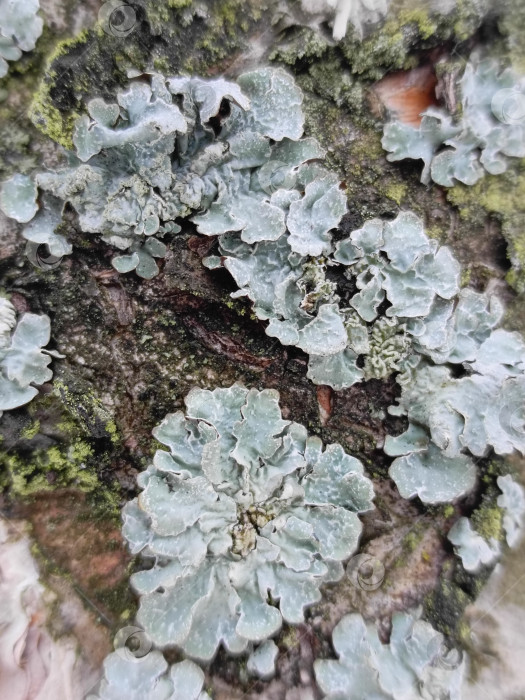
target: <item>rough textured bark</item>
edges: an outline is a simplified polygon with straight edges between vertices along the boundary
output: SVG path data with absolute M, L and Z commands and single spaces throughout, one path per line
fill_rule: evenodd
M 430 508 L 401 499 L 387 473 L 390 460 L 381 449 L 386 432 L 401 433 L 405 422 L 385 415 L 400 389 L 393 380 L 372 380 L 339 392 L 315 386 L 306 378 L 306 355 L 265 335 L 264 324 L 253 317 L 249 302 L 229 298 L 235 287 L 226 271 L 206 271 L 200 259 L 214 250 L 214 241 L 198 235 L 190 223 L 172 239 L 158 278 L 148 281 L 113 271 L 109 247 L 82 234 L 72 213 L 66 227 L 75 252 L 49 273 L 34 268 L 24 256 L 24 244 L 14 223 L 1 217 L 0 288 L 9 294 L 18 311 L 46 312 L 52 319 L 52 345 L 66 357 L 53 363 L 54 379 L 29 406 L 3 414 L 0 469 L 2 514 L 31 522 L 44 577 L 65 577 L 99 620 L 81 635 L 101 634 L 108 645 L 116 630 L 133 617 L 136 603 L 126 584 L 132 566 L 118 529 L 120 506 L 135 494 L 135 477 L 156 450 L 151 430 L 167 413 L 182 409 L 184 397 L 193 386 L 211 389 L 238 381 L 249 387 L 279 389 L 284 417 L 297 421 L 327 442 L 337 442 L 363 461 L 376 489 L 376 510 L 366 516 L 361 551 L 381 561 L 386 569 L 382 585 L 372 592 L 356 588 L 348 577 L 327 589 L 322 602 L 308 613 L 305 626 L 283 629 L 276 640 L 280 650 L 277 678 L 267 683 L 248 678 L 244 664 L 221 653 L 208 670 L 207 681 L 216 698 L 319 698 L 312 672 L 313 658 L 330 655 L 330 632 L 344 613 L 355 610 L 378 622 L 386 640 L 391 612 L 423 604 L 430 620 L 453 640 L 467 643 L 462 612 L 478 595 L 485 576 L 471 577 L 462 570 L 446 542 L 446 533 L 458 516 L 476 511 L 489 522 L 494 510 L 495 490 L 482 479 L 476 492 L 454 506 Z M 352 36 L 335 46 L 325 30 L 297 26 L 292 4 L 215 0 L 203 8 L 190 0 L 164 3 L 146 0 L 133 4 L 137 25 L 125 40 L 91 27 L 99 8 L 97 2 L 82 5 L 72 0 L 62 7 L 52 1 L 42 4 L 48 27 L 33 56 L 25 56 L 3 81 L 6 97 L 0 108 L 4 131 L 0 153 L 1 178 L 16 171 L 28 172 L 41 161 L 50 167 L 62 158 L 59 144 L 70 145 L 72 123 L 89 96 L 111 97 L 125 82 L 128 68 L 236 77 L 244 68 L 272 62 L 288 66 L 305 92 L 306 134 L 315 136 L 328 151 L 327 163 L 344 179 L 350 207 L 341 231 L 351 231 L 372 216 L 394 217 L 400 209 L 411 209 L 424 218 L 429 235 L 451 246 L 464 267 L 464 281 L 478 289 L 494 289 L 507 303 L 507 328 L 525 329 L 519 293 L 525 289 L 521 269 L 525 245 L 520 227 L 525 191 L 525 164 L 518 161 L 504 176 L 486 176 L 476 187 L 426 188 L 419 183 L 419 164 L 387 162 L 379 141 L 385 106 L 375 85 L 386 73 L 426 65 L 432 81 L 440 81 L 446 99 L 449 77 L 473 47 L 491 40 L 499 52 L 520 51 L 508 8 L 498 25 L 495 11 L 479 16 L 473 3 L 461 3 L 448 15 L 431 15 L 411 2 L 396 3 L 385 25 L 372 30 L 362 43 Z M 487 459 L 478 463 L 482 476 L 499 470 L 498 461 Z M 447 59 L 434 78 L 434 68 L 440 58 Z M 92 667 L 101 661 L 91 655 Z

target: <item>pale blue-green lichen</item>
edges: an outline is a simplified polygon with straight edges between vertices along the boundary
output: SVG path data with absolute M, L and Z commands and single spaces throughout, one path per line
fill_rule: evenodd
M 487 172 L 494 175 L 501 174 L 508 168 L 508 157 L 525 157 L 525 78 L 518 76 L 509 68 L 502 70 L 497 61 L 490 59 L 480 61 L 474 58 L 466 66 L 459 84 L 461 103 L 461 113 L 456 121 L 443 108 L 430 108 L 423 112 L 421 125 L 417 127 L 395 121 L 385 125 L 382 145 L 389 153 L 386 158 L 391 161 L 406 159 L 421 159 L 425 163 L 420 180 L 427 185 L 431 179 L 442 186 L 451 187 L 458 181 L 473 186 Z
M 495 328 L 503 311 L 501 304 L 486 295 L 466 289 L 460 293 L 457 304 L 434 316 L 432 332 L 420 334 L 415 348 L 419 351 L 403 360 L 403 370 L 396 378 L 403 388 L 397 404 L 388 408 L 391 414 L 408 416 L 409 429 L 400 436 L 386 438 L 384 449 L 394 460 L 390 472 L 402 495 L 409 498 L 417 495 L 424 501 L 432 503 L 458 498 L 470 490 L 476 482 L 476 470 L 471 456 L 486 457 L 492 448 L 497 455 L 510 455 L 516 450 L 525 455 L 525 343 L 518 333 Z M 462 370 L 462 376 L 457 376 L 458 365 Z M 428 336 L 434 338 L 429 348 Z
M 305 607 L 319 601 L 321 584 L 341 578 L 343 571 L 341 562 L 356 552 L 362 527 L 357 514 L 372 509 L 373 488 L 358 460 L 346 454 L 339 445 L 330 445 L 324 450 L 319 438 L 308 438 L 305 427 L 282 419 L 275 390 L 256 391 L 237 386 L 209 391 L 194 389 L 186 399 L 186 413 L 169 414 L 153 434 L 171 451 L 158 450 L 150 467 L 139 476 L 140 496 L 125 506 L 123 532 L 133 553 L 142 552 L 154 566 L 131 576 L 132 587 L 142 596 L 137 619 L 154 642 L 161 647 L 177 646 L 193 659 L 210 660 L 221 643 L 233 654 L 246 650 L 250 642 L 263 641 L 279 631 L 283 619 L 292 625 L 303 622 Z
M 473 461 L 466 455 L 461 454 L 454 457 L 448 457 L 437 447 L 431 442 L 424 451 L 413 452 L 397 457 L 390 468 L 389 474 L 396 484 L 402 497 L 410 499 L 417 495 L 424 503 L 436 503 L 452 501 L 470 491 L 475 486 L 477 473 Z M 392 456 L 396 453 L 387 441 L 385 451 Z
M 470 520 L 465 517 L 461 517 L 454 525 L 448 533 L 448 539 L 455 547 L 457 554 L 460 556 L 464 569 L 470 572 L 476 572 L 483 566 L 488 566 L 494 563 L 498 559 L 500 554 L 499 543 L 492 538 L 488 543 L 473 527 Z
M 519 540 L 523 531 L 525 515 L 525 494 L 523 489 L 519 484 L 514 481 L 510 475 L 498 476 L 497 483 L 502 493 L 497 500 L 497 505 L 504 509 L 503 522 L 507 542 L 510 547 L 515 547 Z
M 450 252 L 426 236 L 421 221 L 411 212 L 401 212 L 394 222 L 373 220 L 334 245 L 331 234 L 347 209 L 338 178 L 318 163 L 325 153 L 313 139 L 303 137 L 302 93 L 283 70 L 263 69 L 240 76 L 237 85 L 220 79 L 168 78 L 158 75 L 132 83 L 127 91 L 119 92 L 116 105 L 97 99 L 88 104 L 89 114 L 79 119 L 74 136 L 79 158 L 85 162 L 55 173 L 39 173 L 33 181 L 18 175 L 3 185 L 0 203 L 7 213 L 25 223 L 36 212 L 35 197 L 40 191 L 43 206 L 24 229 L 24 235 L 34 242 L 47 243 L 54 256 L 70 253 L 70 244 L 56 230 L 66 201 L 77 210 L 82 231 L 94 233 L 125 252 L 112 260 L 117 270 L 151 278 L 159 271 L 155 259 L 165 255 L 166 247 L 159 237 L 181 230 L 177 221 L 189 217 L 201 234 L 218 237 L 218 253 L 204 260 L 209 269 L 225 266 L 240 289 L 231 296 L 249 296 L 257 318 L 268 322 L 266 333 L 286 345 L 294 345 L 309 355 L 308 378 L 341 390 L 363 379 L 385 378 L 401 368 L 401 363 L 412 351 L 430 352 L 444 344 L 443 334 L 459 287 L 459 265 Z M 337 272 L 344 274 L 356 290 L 350 297 L 338 294 Z
M 389 644 L 381 644 L 375 625 L 365 623 L 360 614 L 354 613 L 344 617 L 334 629 L 332 639 L 339 660 L 317 660 L 314 664 L 316 679 L 327 700 L 340 700 L 352 698 L 361 698 L 369 700 L 406 700 L 427 699 L 460 700 L 462 680 L 466 669 L 466 661 L 455 648 L 449 650 L 445 647 L 442 634 L 436 631 L 429 623 L 419 619 L 417 614 L 395 613 L 392 619 L 392 630 Z
M 421 221 L 411 212 L 402 212 L 392 223 L 374 219 L 333 246 L 328 236 L 326 240 L 327 248 L 311 251 L 309 255 L 324 253 L 325 258 L 306 258 L 293 249 L 290 239 L 284 236 L 275 241 L 249 245 L 229 233 L 218 238 L 221 257 L 208 259 L 207 264 L 212 268 L 222 264 L 232 275 L 240 288 L 233 296 L 247 295 L 253 302 L 256 315 L 263 320 L 269 320 L 266 332 L 284 344 L 297 346 L 310 355 L 308 377 L 318 384 L 327 384 L 338 390 L 347 387 L 363 379 L 384 378 L 400 368 L 400 363 L 413 349 L 430 348 L 444 340 L 437 334 L 445 324 L 442 309 L 452 311 L 453 299 L 459 291 L 460 266 L 448 249 L 427 238 Z M 349 298 L 341 299 L 333 282 L 326 277 L 327 268 L 336 268 L 355 284 L 356 292 Z M 379 306 L 388 301 L 386 317 L 379 315 Z M 364 369 L 357 364 L 359 355 L 364 355 Z
M 303 138 L 302 94 L 284 71 L 264 69 L 240 76 L 238 84 L 189 78 L 142 77 L 118 95 L 116 105 L 93 99 L 76 127 L 75 140 L 79 157 L 87 162 L 58 173 L 42 173 L 35 177 L 44 205 L 25 229 L 25 235 L 35 242 L 47 242 L 53 254 L 64 254 L 69 243 L 53 232 L 65 202 L 73 203 L 84 231 L 99 232 L 104 240 L 124 250 L 112 263 L 120 272 L 134 269 L 147 279 L 158 273 L 156 259 L 166 252 L 158 237 L 180 229 L 176 219 L 190 218 L 201 234 L 218 236 L 218 255 L 206 260 L 209 268 L 226 267 L 240 288 L 233 296 L 249 296 L 257 318 L 268 322 L 266 333 L 286 345 L 294 345 L 309 354 L 308 378 L 340 390 L 364 379 L 381 379 L 406 368 L 404 396 L 423 389 L 426 401 L 422 415 L 415 415 L 418 398 L 402 402 L 397 410 L 425 429 L 433 442 L 423 451 L 404 444 L 405 454 L 397 446 L 391 472 L 403 494 L 433 502 L 457 498 L 474 486 L 476 473 L 467 450 L 480 457 L 491 444 L 499 455 L 521 446 L 519 419 L 514 408 L 522 388 L 519 364 L 505 377 L 494 374 L 493 342 L 507 344 L 508 336 L 491 333 L 501 314 L 499 305 L 467 289 L 458 296 L 460 268 L 449 249 L 428 238 L 418 217 L 402 211 L 394 221 L 371 220 L 334 245 L 330 231 L 337 227 L 347 207 L 336 176 L 316 162 L 324 155 L 315 140 Z M 4 185 L 1 205 L 22 222 L 33 214 L 36 187 L 19 175 Z M 447 364 L 467 362 L 470 375 L 457 382 Z M 341 293 L 332 273 L 340 272 L 351 282 Z M 485 417 L 479 417 L 475 403 L 492 401 Z M 450 478 L 442 485 L 433 465 L 438 463 Z M 431 385 L 428 391 L 417 379 L 426 376 Z M 427 356 L 417 369 L 409 370 L 421 356 Z M 439 392 L 434 378 L 442 379 Z M 521 350 L 505 346 L 507 353 Z
M 104 676 L 96 693 L 88 695 L 86 700 L 141 700 L 201 700 L 209 700 L 209 695 L 202 690 L 204 682 L 204 673 L 197 665 L 189 660 L 185 660 L 169 667 L 162 654 L 156 650 L 150 651 L 143 656 L 135 656 L 124 647 L 110 654 L 104 661 Z
M 6 75 L 8 70 L 8 61 L 17 61 L 21 56 L 23 51 L 32 51 L 35 47 L 36 41 L 42 33 L 43 27 L 43 19 L 38 16 L 39 6 L 39 0 L 0 0 L 0 78 Z
M 262 69 L 239 76 L 238 85 L 221 79 L 169 78 L 156 74 L 137 79 L 110 104 L 99 98 L 89 101 L 86 114 L 77 121 L 73 138 L 77 154 L 69 153 L 70 166 L 54 172 L 36 173 L 33 182 L 18 175 L 4 184 L 0 204 L 6 213 L 20 222 L 27 222 L 39 207 L 35 204 L 38 193 L 43 205 L 23 232 L 27 239 L 48 245 L 55 256 L 72 252 L 69 243 L 55 233 L 66 202 L 76 210 L 83 233 L 97 234 L 106 242 L 127 253 L 112 262 L 121 273 L 136 269 L 138 274 L 149 279 L 159 272 L 154 258 L 164 257 L 166 248 L 157 238 L 180 231 L 178 221 L 189 217 L 200 233 L 212 236 L 236 231 L 246 244 L 278 240 L 288 229 L 291 248 L 300 255 L 317 255 L 330 250 L 328 231 L 336 225 L 347 208 L 337 178 L 318 166 L 313 170 L 306 162 L 323 157 L 324 152 L 312 138 L 299 140 L 303 133 L 302 94 L 289 75 L 280 69 Z
M 275 675 L 275 662 L 279 651 L 277 646 L 274 641 L 270 639 L 259 645 L 250 655 L 247 662 L 247 669 L 250 674 L 258 677 L 264 680 L 269 680 Z
M 54 353 L 43 349 L 50 341 L 50 320 L 48 316 L 24 313 L 17 322 L 15 309 L 7 299 L 0 297 L 0 413 L 26 404 L 37 395 L 38 390 L 34 385 L 40 385 L 50 380 L 53 373 L 48 366 Z

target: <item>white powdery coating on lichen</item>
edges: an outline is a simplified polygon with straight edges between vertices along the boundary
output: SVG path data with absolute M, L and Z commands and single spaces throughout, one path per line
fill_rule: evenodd
M 346 454 L 339 445 L 330 445 L 324 450 L 319 438 L 308 438 L 304 427 L 282 419 L 275 390 L 255 391 L 236 385 L 230 388 L 210 391 L 195 389 L 186 398 L 187 413 L 170 414 L 154 432 L 156 438 L 171 449 L 157 451 L 152 465 L 139 477 L 141 496 L 125 506 L 123 531 L 133 553 L 141 552 L 155 561 L 153 567 L 133 575 L 132 584 L 142 598 L 137 618 L 153 641 L 160 646 L 178 645 L 191 657 L 204 660 L 212 658 L 221 642 L 233 654 L 245 650 L 250 642 L 266 640 L 280 629 L 283 619 L 292 624 L 303 622 L 304 608 L 320 599 L 320 585 L 342 576 L 342 562 L 356 551 L 362 527 L 357 514 L 372 508 L 373 489 L 358 460 Z

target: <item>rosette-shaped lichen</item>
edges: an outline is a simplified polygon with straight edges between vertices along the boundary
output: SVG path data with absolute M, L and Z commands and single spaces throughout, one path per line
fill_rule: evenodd
M 279 631 L 283 619 L 292 624 L 303 622 L 304 608 L 320 599 L 320 585 L 342 577 L 342 561 L 350 557 L 357 548 L 362 527 L 357 514 L 372 508 L 373 489 L 358 460 L 346 454 L 337 443 L 324 449 L 319 438 L 308 438 L 304 426 L 282 419 L 275 390 L 256 391 L 236 386 L 210 391 L 195 389 L 186 397 L 186 413 L 169 414 L 153 434 L 170 450 L 158 450 L 150 467 L 139 476 L 140 496 L 125 506 L 123 532 L 133 553 L 141 552 L 152 561 L 151 568 L 132 575 L 132 585 L 141 596 L 137 619 L 151 639 L 161 647 L 176 645 L 196 659 L 210 660 L 222 642 L 229 651 L 240 654 L 250 643 L 264 640 Z
M 374 625 L 365 623 L 360 614 L 354 613 L 344 617 L 335 628 L 332 635 L 333 645 L 340 660 L 317 660 L 314 665 L 316 679 L 327 700 L 347 700 L 355 698 L 370 700 L 461 700 L 461 685 L 467 663 L 456 649 L 446 649 L 442 634 L 438 632 L 428 623 L 409 613 L 395 613 L 392 619 L 392 629 L 389 644 L 382 644 Z
M 501 174 L 508 168 L 508 157 L 525 157 L 525 78 L 517 76 L 511 68 L 502 70 L 497 61 L 489 59 L 480 62 L 475 60 L 467 64 L 459 84 L 461 103 L 460 115 L 456 121 L 442 108 L 431 108 L 422 113 L 422 123 L 417 127 L 394 121 L 385 125 L 382 145 L 389 153 L 386 159 L 393 161 L 407 159 L 422 159 L 425 165 L 420 180 L 427 185 L 431 178 L 440 185 L 451 187 L 458 181 L 473 186 L 487 172 L 494 175 Z
M 435 502 L 453 499 L 467 492 L 475 484 L 476 470 L 470 455 L 485 457 L 491 447 L 499 455 L 511 454 L 515 450 L 525 454 L 525 343 L 519 334 L 500 329 L 492 330 L 502 310 L 484 296 L 469 290 L 464 290 L 455 309 L 443 323 L 440 334 L 446 340 L 429 354 L 442 365 L 434 365 L 416 354 L 405 362 L 405 371 L 397 378 L 403 389 L 397 404 L 389 409 L 394 415 L 406 415 L 410 423 L 408 431 L 398 437 L 385 439 L 385 451 L 395 458 L 390 473 L 404 497 L 417 495 L 424 501 Z M 464 376 L 457 376 L 457 366 L 461 363 Z
M 26 224 L 24 236 L 35 243 L 46 243 L 55 257 L 71 252 L 71 244 L 57 231 L 66 202 L 76 210 L 82 231 L 97 234 L 123 252 L 112 260 L 117 270 L 151 278 L 159 272 L 156 260 L 167 253 L 162 237 L 179 231 L 184 218 L 189 218 L 203 235 L 218 236 L 218 254 L 204 260 L 208 268 L 226 267 L 240 289 L 231 296 L 248 296 L 258 318 L 268 322 L 266 333 L 309 354 L 308 377 L 315 383 L 342 389 L 369 378 L 381 379 L 399 371 L 410 353 L 423 353 L 437 363 L 467 360 L 473 343 L 484 339 L 501 311 L 493 303 L 490 314 L 467 293 L 453 306 L 459 290 L 459 265 L 448 248 L 426 237 L 421 221 L 411 212 L 401 212 L 394 221 L 371 220 L 334 245 L 331 235 L 347 208 L 338 178 L 317 162 L 325 154 L 314 139 L 303 137 L 302 93 L 285 71 L 266 68 L 239 76 L 238 83 L 182 77 L 140 76 L 110 104 L 94 98 L 75 127 L 76 156 L 70 155 L 71 167 L 38 174 L 33 179 L 17 174 L 2 186 L 0 205 L 7 214 Z
M 231 296 L 248 296 L 259 319 L 269 322 L 265 332 L 285 345 L 294 345 L 309 355 L 308 378 L 340 390 L 363 379 L 388 377 L 414 348 L 429 352 L 444 343 L 443 330 L 458 291 L 459 265 L 448 249 L 427 238 L 420 220 L 411 212 L 402 212 L 392 223 L 373 219 L 334 246 L 331 235 L 347 208 L 338 178 L 318 163 L 325 153 L 312 138 L 303 138 L 302 93 L 283 70 L 264 69 L 241 75 L 236 85 L 222 79 L 168 78 L 158 75 L 139 79 L 118 95 L 116 105 L 97 99 L 88 102 L 88 113 L 77 122 L 74 139 L 78 151 L 69 169 L 37 174 L 34 180 L 17 174 L 3 185 L 0 204 L 8 215 L 27 224 L 23 234 L 34 243 L 46 243 L 56 257 L 71 252 L 71 246 L 56 229 L 66 202 L 77 211 L 81 228 L 85 233 L 95 233 L 124 252 L 112 260 L 117 270 L 151 278 L 159 271 L 155 259 L 165 256 L 167 246 L 159 238 L 179 230 L 183 218 L 190 218 L 201 234 L 218 237 L 218 255 L 205 259 L 208 268 L 226 267 L 240 289 Z M 351 281 L 340 285 L 341 273 Z
M 17 61 L 21 56 L 23 51 L 30 51 L 35 48 L 36 41 L 42 33 L 43 21 L 38 15 L 39 7 L 39 0 L 0 0 L 0 78 L 6 75 L 8 70 L 8 61 Z
M 51 361 L 51 356 L 58 354 L 42 349 L 50 341 L 50 320 L 48 316 L 24 313 L 17 322 L 15 309 L 7 299 L 0 297 L 0 412 L 18 407 L 27 403 L 37 395 L 38 391 L 34 384 L 39 385 L 51 380 L 53 372 L 48 367 Z

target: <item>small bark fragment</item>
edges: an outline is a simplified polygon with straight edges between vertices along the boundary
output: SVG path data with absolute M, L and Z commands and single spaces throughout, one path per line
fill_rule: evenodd
M 333 391 L 330 386 L 323 385 L 319 385 L 316 390 L 321 424 L 324 428 L 331 416 L 333 408 Z

